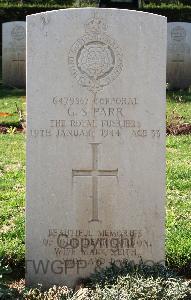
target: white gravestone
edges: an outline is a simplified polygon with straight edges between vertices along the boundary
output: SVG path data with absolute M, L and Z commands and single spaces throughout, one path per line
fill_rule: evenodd
M 27 284 L 33 285 L 39 282 L 47 286 L 54 284 L 67 284 L 71 286 L 91 273 L 114 262 L 119 265 L 125 260 L 132 260 L 136 262 L 150 260 L 157 262 L 164 259 L 164 207 L 165 185 L 165 116 L 166 50 L 166 18 L 151 14 L 125 10 L 89 8 L 85 9 L 68 9 L 27 16 L 27 71 L 27 129 L 28 138 L 27 147 L 27 179 L 26 262 L 27 270 L 26 274 Z
M 169 86 L 169 89 L 183 89 L 188 88 L 191 84 L 191 24 L 182 22 L 173 22 L 168 24 L 167 37 L 168 41 L 167 46 L 167 82 Z
M 25 72 L 26 66 L 26 58 L 25 60 L 26 52 L 26 22 L 22 21 L 11 22 L 3 23 L 2 28 L 2 74 L 3 84 L 6 86 L 16 87 L 21 88 L 25 88 L 26 82 L 26 70 Z

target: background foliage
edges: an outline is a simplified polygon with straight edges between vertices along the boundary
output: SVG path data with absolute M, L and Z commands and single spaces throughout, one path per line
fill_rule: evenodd
M 0 134 L 0 238 L 0 257 L 4 257 L 0 264 L 0 274 L 5 273 L 10 273 L 10 269 L 4 267 L 7 263 L 12 269 L 16 266 L 17 277 L 20 269 L 22 275 L 24 264 L 24 225 L 25 195 L 25 135 L 16 131 L 20 124 L 16 106 L 25 111 L 25 92 L 17 89 L 6 89 L 0 86 L 0 111 L 4 113 L 0 115 L 0 125 L 8 126 L 7 134 Z M 190 187 L 191 169 L 190 163 L 191 159 L 191 136 L 187 135 L 177 136 L 167 136 L 167 187 L 166 250 L 166 260 L 169 267 L 191 278 L 191 191 Z M 118 300 L 155 299 L 166 300 L 191 299 L 191 292 L 189 282 L 175 277 L 168 270 L 162 269 L 158 271 L 147 268 L 132 271 L 127 265 L 120 270 L 115 267 L 104 270 L 90 279 L 84 299 L 99 300 Z M 97 1 L 89 0 L 84 1 L 74 0 L 12 0 L 8 1 L 0 0 L 0 23 L 17 20 L 25 20 L 26 15 L 54 9 L 83 6 L 96 6 Z M 45 293 L 41 291 L 41 287 L 31 290 L 27 290 L 23 283 L 19 291 L 0 283 L 0 299 L 37 299 L 41 300 L 64 299 L 72 300 L 83 299 L 65 288 L 53 288 Z M 174 0 L 155 0 L 147 2 L 142 10 L 167 16 L 168 21 L 184 21 L 191 22 L 191 0 L 184 0 L 180 1 Z M 191 108 L 190 104 L 191 94 L 187 90 L 177 92 L 168 92 L 167 97 L 167 126 L 171 124 L 190 123 Z M 11 276 L 15 276 L 13 271 Z

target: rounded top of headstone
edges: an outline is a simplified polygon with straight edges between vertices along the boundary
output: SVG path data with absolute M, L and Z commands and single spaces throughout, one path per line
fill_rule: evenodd
M 13 21 L 9 22 L 6 22 L 2 23 L 4 27 L 5 26 L 9 26 L 20 25 L 25 25 L 26 23 L 26 21 Z
M 66 14 L 70 13 L 74 13 L 79 12 L 77 13 L 89 11 L 99 13 L 103 13 L 108 12 L 119 14 L 133 14 L 149 16 L 151 17 L 151 16 L 164 19 L 167 20 L 167 18 L 166 17 L 161 15 L 155 14 L 148 12 L 133 10 L 126 9 L 110 8 L 102 8 L 90 7 L 87 7 L 83 8 L 71 8 L 48 11 L 34 14 L 27 15 L 27 18 L 31 18 L 35 16 L 43 16 L 51 15 L 59 13 Z

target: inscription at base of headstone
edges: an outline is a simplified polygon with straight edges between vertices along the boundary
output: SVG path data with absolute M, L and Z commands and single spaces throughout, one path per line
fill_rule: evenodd
M 168 24 L 168 31 L 167 38 L 168 36 L 167 53 L 167 81 L 169 89 L 184 89 L 188 88 L 191 84 L 191 24 L 183 22 L 173 22 Z
M 53 284 L 65 284 L 72 286 L 81 279 L 113 263 L 120 265 L 126 260 L 137 262 L 144 261 L 160 262 L 164 260 L 164 213 L 165 179 L 165 103 L 166 41 L 166 18 L 159 16 L 135 11 L 87 8 L 62 10 L 27 16 L 27 80 L 27 188 L 26 229 L 26 280 L 28 285 L 42 284 L 47 287 Z
M 2 39 L 2 74 L 3 84 L 6 86 L 22 88 L 25 88 L 26 82 L 26 78 L 25 80 L 26 74 L 26 61 L 25 57 L 26 53 L 26 22 L 20 21 L 11 22 L 3 23 L 2 30 L 3 30 Z

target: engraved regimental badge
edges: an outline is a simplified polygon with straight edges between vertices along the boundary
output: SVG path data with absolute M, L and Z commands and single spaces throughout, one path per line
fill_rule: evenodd
M 24 39 L 25 37 L 25 29 L 24 27 L 20 25 L 17 25 L 12 29 L 11 34 L 12 38 L 15 40 L 19 41 Z
M 78 82 L 79 84 L 95 94 L 97 92 L 103 89 L 105 86 L 110 84 L 120 73 L 122 69 L 122 54 L 120 49 L 118 45 L 114 39 L 109 36 L 105 34 L 107 27 L 103 19 L 95 16 L 89 20 L 85 25 L 85 35 L 80 38 L 74 43 L 69 52 L 68 61 L 69 67 L 72 74 Z

